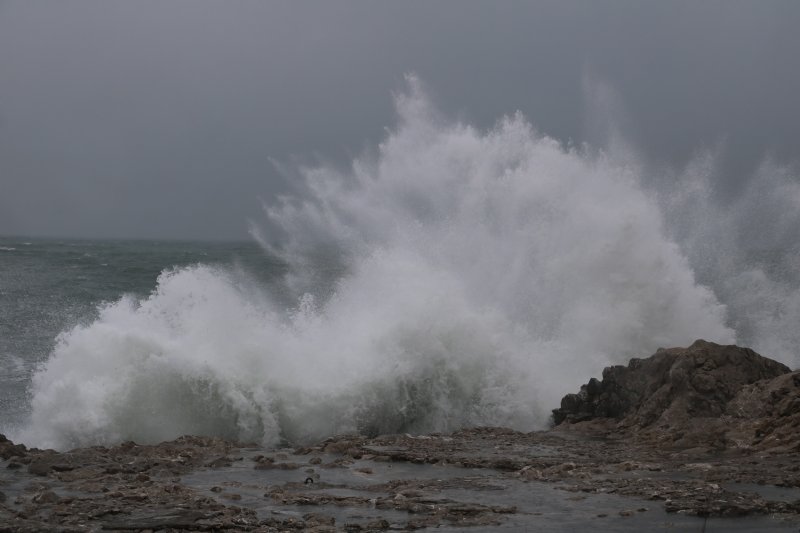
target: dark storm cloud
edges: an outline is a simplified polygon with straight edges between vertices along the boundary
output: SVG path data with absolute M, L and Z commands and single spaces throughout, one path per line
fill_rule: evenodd
M 800 46 L 800 2 L 621 2 L 302 2 L 107 1 L 31 2 L 0 2 L 0 234 L 213 238 L 244 237 L 248 217 L 258 217 L 259 201 L 286 187 L 269 161 L 318 154 L 343 161 L 378 139 L 392 120 L 391 93 L 402 87 L 404 72 L 417 72 L 445 113 L 488 127 L 502 114 L 522 110 L 541 131 L 563 140 L 603 142 L 603 118 L 598 119 L 597 99 L 612 103 L 612 119 L 653 164 L 680 166 L 701 148 L 723 145 L 725 186 L 733 190 L 767 152 L 783 160 L 796 160 L 800 143 L 800 73 L 795 65 Z

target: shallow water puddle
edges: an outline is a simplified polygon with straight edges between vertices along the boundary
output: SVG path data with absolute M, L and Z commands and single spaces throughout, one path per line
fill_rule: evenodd
M 480 479 L 499 474 L 496 470 L 457 467 L 448 465 L 427 465 L 402 462 L 352 460 L 336 463 L 341 457 L 329 454 L 301 455 L 279 452 L 268 455 L 276 460 L 267 467 L 256 468 L 265 463 L 257 461 L 259 454 L 254 450 L 244 450 L 242 460 L 225 467 L 198 471 L 183 477 L 182 482 L 213 497 L 223 503 L 239 505 L 254 509 L 262 519 L 274 516 L 288 516 L 300 518 L 314 511 L 320 511 L 336 520 L 337 524 L 360 523 L 383 519 L 395 526 L 407 524 L 410 515 L 407 511 L 383 507 L 376 510 L 377 501 L 391 496 L 391 491 L 383 485 L 401 483 L 407 481 L 424 485 L 457 484 L 459 479 L 469 478 Z M 313 458 L 318 464 L 309 463 Z
M 377 520 L 386 520 L 391 529 L 403 528 L 421 516 L 438 516 L 439 523 L 429 522 L 427 526 L 450 531 L 468 529 L 475 531 L 488 528 L 509 531 L 545 530 L 555 532 L 583 531 L 589 526 L 605 531 L 636 532 L 645 530 L 690 532 L 753 531 L 797 532 L 797 525 L 765 516 L 741 518 L 705 518 L 665 512 L 662 502 L 601 493 L 591 494 L 566 491 L 558 484 L 520 480 L 498 470 L 375 460 L 342 460 L 341 456 L 330 454 L 297 455 L 287 452 L 271 452 L 268 467 L 256 468 L 260 460 L 258 450 L 242 450 L 242 458 L 228 466 L 195 472 L 182 478 L 184 483 L 228 505 L 239 505 L 255 510 L 261 519 L 273 517 L 302 519 L 313 513 L 333 518 L 338 528 L 348 524 L 365 524 Z M 798 489 L 756 486 L 771 500 L 794 496 Z M 487 521 L 479 526 L 471 519 L 482 513 Z M 753 490 L 753 487 L 736 484 L 736 490 Z M 459 523 L 459 515 L 464 517 L 465 523 Z

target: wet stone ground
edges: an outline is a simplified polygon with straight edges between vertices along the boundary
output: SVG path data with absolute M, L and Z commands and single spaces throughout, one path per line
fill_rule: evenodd
M 95 447 L 63 452 L 30 450 L 0 438 L 0 531 L 375 531 L 435 528 L 447 531 L 585 531 L 588 527 L 604 531 L 800 531 L 800 456 L 796 453 L 690 450 L 668 450 L 612 439 L 600 439 L 563 431 L 522 433 L 496 428 L 476 428 L 447 435 L 363 437 L 342 435 L 309 447 L 271 450 L 209 438 L 187 437 L 149 447 L 128 442 L 112 448 Z

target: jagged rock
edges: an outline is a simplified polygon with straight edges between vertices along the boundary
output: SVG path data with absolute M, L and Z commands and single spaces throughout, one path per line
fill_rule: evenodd
M 702 428 L 704 444 L 727 438 L 724 434 L 730 429 L 725 421 L 734 411 L 743 413 L 749 409 L 754 415 L 773 404 L 758 391 L 776 395 L 789 390 L 786 386 L 778 390 L 765 384 L 754 386 L 792 373 L 785 365 L 762 356 L 749 349 L 731 345 L 724 346 L 698 339 L 688 348 L 659 349 L 653 356 L 643 359 L 633 358 L 627 366 L 615 366 L 604 369 L 602 382 L 593 378 L 576 394 L 569 394 L 562 399 L 561 407 L 552 411 L 555 425 L 601 419 L 615 419 L 619 429 L 680 429 L 662 437 L 669 437 L 679 445 L 686 447 L 693 445 L 694 434 Z M 800 409 L 800 396 L 786 392 L 783 396 L 791 397 L 773 408 L 795 413 Z M 734 400 L 745 390 L 749 391 L 751 399 Z
M 45 460 L 35 460 L 30 463 L 28 467 L 28 472 L 35 475 L 42 476 L 47 476 L 52 469 L 51 463 Z
M 728 434 L 731 440 L 740 445 L 746 444 L 762 449 L 777 449 L 782 448 L 786 451 L 800 451 L 800 376 L 800 370 L 769 380 L 763 380 L 742 388 L 733 400 L 729 402 L 726 408 L 726 416 L 730 419 Z
M 15 444 L 0 433 L 0 458 L 7 460 L 13 457 L 24 457 L 27 452 L 27 448 L 21 444 Z

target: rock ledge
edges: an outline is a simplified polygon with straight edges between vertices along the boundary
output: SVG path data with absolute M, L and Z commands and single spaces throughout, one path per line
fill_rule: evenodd
M 561 407 L 553 411 L 554 425 L 613 430 L 619 435 L 634 435 L 644 440 L 672 444 L 676 447 L 709 446 L 718 448 L 791 446 L 800 450 L 800 440 L 795 436 L 800 419 L 800 374 L 778 362 L 762 356 L 750 349 L 731 345 L 724 346 L 698 339 L 688 348 L 659 349 L 654 355 L 643 359 L 633 358 L 627 366 L 615 366 L 604 368 L 602 381 L 593 378 L 575 394 L 568 394 L 561 400 Z

